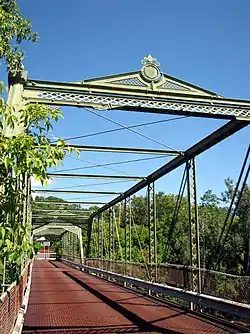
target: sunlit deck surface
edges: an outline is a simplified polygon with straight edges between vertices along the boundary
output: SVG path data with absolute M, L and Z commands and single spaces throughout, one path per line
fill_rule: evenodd
M 30 297 L 22 333 L 137 333 L 236 333 L 236 331 L 227 327 L 199 317 L 189 312 L 142 295 L 96 277 L 87 274 L 56 261 L 52 263 L 42 260 L 34 262 Z

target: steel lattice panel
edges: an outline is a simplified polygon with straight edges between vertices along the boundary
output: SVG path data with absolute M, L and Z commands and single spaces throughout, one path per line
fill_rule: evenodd
M 162 100 L 133 98 L 116 97 L 108 96 L 85 94 L 44 91 L 37 94 L 38 99 L 50 100 L 54 103 L 58 102 L 63 104 L 68 102 L 78 104 L 76 103 L 80 103 L 95 107 L 104 107 L 108 109 L 129 107 L 132 108 L 143 108 L 167 110 L 176 113 L 178 112 L 183 113 L 185 112 L 195 114 L 195 113 L 200 114 L 202 113 L 205 114 L 222 116 L 241 117 L 250 118 L 250 109 L 239 108 L 235 107 L 221 106 L 211 104 L 211 105 L 166 101 Z M 220 102 L 223 103 L 223 100 Z

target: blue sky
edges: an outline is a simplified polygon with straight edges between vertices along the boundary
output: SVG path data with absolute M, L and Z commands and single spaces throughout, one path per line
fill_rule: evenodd
M 20 0 L 19 5 L 24 16 L 32 21 L 33 29 L 39 33 L 40 39 L 36 46 L 24 45 L 26 53 L 25 67 L 28 71 L 30 78 L 57 81 L 78 81 L 90 78 L 139 70 L 141 66 L 140 61 L 150 53 L 159 60 L 163 72 L 228 97 L 242 99 L 250 99 L 250 69 L 249 65 L 250 53 L 249 37 L 250 27 L 250 0 L 212 0 L 208 1 L 188 0 L 159 0 L 154 2 L 147 0 L 105 0 L 93 0 L 89 1 L 77 0 L 68 1 L 64 0 Z M 249 126 L 197 158 L 197 167 L 199 195 L 209 188 L 218 194 L 224 189 L 224 179 L 228 176 L 236 180 L 249 140 Z M 163 124 L 145 127 L 137 130 L 175 149 L 185 149 L 225 122 L 217 120 L 187 118 Z M 64 107 L 65 119 L 54 127 L 54 136 L 69 137 L 114 128 L 115 126 L 84 110 Z M 121 131 L 110 135 L 106 135 L 75 141 L 74 144 L 113 145 L 163 148 L 136 135 Z M 102 114 L 126 125 L 169 118 L 165 116 L 116 111 L 102 112 Z M 166 158 L 113 167 L 129 174 L 146 175 L 163 164 Z M 178 192 L 181 169 L 157 182 L 157 189 L 167 192 Z M 84 153 L 80 158 L 95 163 L 102 163 L 139 157 L 137 156 Z M 67 157 L 63 169 L 89 165 L 84 162 Z M 100 190 L 123 190 L 132 184 L 99 185 Z M 95 168 L 78 171 L 86 173 L 115 173 L 105 168 Z M 76 185 L 77 181 L 65 181 L 55 181 L 51 187 L 56 187 Z M 0 75 L 6 79 L 6 73 L 1 68 Z M 80 184 L 97 183 L 92 181 L 80 182 Z

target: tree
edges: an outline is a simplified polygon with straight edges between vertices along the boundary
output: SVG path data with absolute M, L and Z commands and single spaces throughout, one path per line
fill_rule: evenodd
M 239 218 L 238 225 L 239 234 L 241 237 L 243 241 L 243 274 L 246 275 L 250 276 L 250 188 L 247 184 L 244 189 L 242 197 L 238 207 L 237 214 Z
M 47 135 L 52 126 L 52 121 L 57 121 L 62 115 L 60 111 L 53 110 L 43 105 L 32 104 L 21 107 L 17 106 L 10 106 L 5 102 L 3 92 L 3 85 L 0 85 L 0 165 L 1 169 L 0 178 L 1 183 L 0 190 L 0 273 L 3 269 L 4 262 L 9 271 L 9 279 L 12 281 L 19 278 L 21 266 L 27 256 L 32 253 L 32 247 L 30 239 L 31 230 L 31 226 L 27 219 L 26 194 L 28 180 L 31 175 L 33 176 L 44 184 L 49 180 L 46 172 L 47 168 L 60 164 L 69 148 L 66 148 L 63 140 L 58 140 L 55 147 L 51 146 L 51 143 Z M 37 34 L 32 32 L 30 22 L 24 19 L 19 12 L 17 2 L 13 0 L 0 0 L 0 61 L 6 62 L 11 77 L 17 78 L 21 76 L 23 53 L 20 46 L 23 41 L 37 42 Z M 18 127 L 23 127 L 23 132 L 8 137 L 4 135 L 3 129 L 7 126 L 11 131 Z M 15 109 L 18 108 L 18 116 Z
M 2 133 L 0 136 L 0 154 L 2 163 L 2 167 L 6 172 L 1 175 L 2 185 L 0 193 L 0 232 L 1 236 L 0 243 L 0 253 L 1 255 L 0 268 L 5 257 L 17 270 L 14 275 L 13 279 L 18 277 L 20 273 L 20 267 L 27 255 L 32 252 L 32 246 L 30 240 L 31 227 L 25 217 L 23 204 L 26 198 L 25 185 L 25 181 L 26 177 L 33 176 L 44 184 L 49 180 L 46 171 L 49 167 L 55 166 L 62 161 L 66 153 L 66 149 L 63 140 L 58 140 L 56 147 L 52 147 L 49 140 L 46 135 L 51 128 L 51 119 L 57 120 L 61 115 L 60 111 L 51 110 L 44 106 L 40 105 L 30 105 L 20 111 L 21 115 L 19 120 L 24 125 L 25 131 L 13 137 L 5 137 Z M 5 122 L 12 128 L 18 123 L 11 110 L 6 104 L 2 103 L 0 110 L 0 130 Z
M 0 33 L 1 31 L 0 40 L 0 62 L 1 58 L 6 63 L 9 70 L 13 73 L 17 73 L 20 69 L 24 56 L 24 54 L 20 46 L 23 41 L 29 41 L 33 43 L 36 43 L 38 39 L 38 34 L 32 31 L 31 26 L 31 22 L 23 18 L 19 11 L 19 9 L 16 0 L 0 0 Z
M 233 180 L 228 177 L 224 180 L 226 188 L 225 192 L 221 193 L 222 199 L 223 202 L 228 203 L 230 202 L 233 196 L 235 185 L 234 187 L 234 183 Z
M 200 236 L 201 262 L 201 266 L 205 268 L 213 261 L 212 257 L 215 248 L 217 244 L 217 241 L 221 231 L 225 217 L 226 209 L 219 207 L 220 200 L 209 188 L 204 194 L 201 198 L 201 204 L 199 207 L 199 214 Z

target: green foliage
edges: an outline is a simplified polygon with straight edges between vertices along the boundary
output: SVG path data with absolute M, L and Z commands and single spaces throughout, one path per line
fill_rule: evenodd
M 2 129 L 5 122 L 12 130 L 20 125 L 24 125 L 25 131 L 22 133 L 10 138 L 3 136 L 0 137 L 0 152 L 2 159 L 2 167 L 7 171 L 12 170 L 16 178 L 25 173 L 32 175 L 43 184 L 47 182 L 48 178 L 46 172 L 47 168 L 56 166 L 60 163 L 65 154 L 64 145 L 65 147 L 63 140 L 58 140 L 56 146 L 52 148 L 50 140 L 46 136 L 51 127 L 51 120 L 57 121 L 59 117 L 62 117 L 61 112 L 49 109 L 45 106 L 36 104 L 32 104 L 20 111 L 21 116 L 17 119 L 11 109 L 5 106 L 4 108 L 0 108 L 0 116 L 1 120 L 0 125 Z
M 61 241 L 59 241 L 55 242 L 52 246 L 52 249 L 56 254 L 59 259 L 63 254 L 62 245 Z
M 237 296 L 237 292 L 233 283 L 234 282 L 230 282 L 229 278 L 228 280 L 225 279 L 220 282 L 217 282 L 216 286 L 216 290 L 215 292 L 217 297 L 227 298 L 231 300 Z
M 177 199 L 176 195 L 168 195 L 161 192 L 156 194 L 156 198 L 157 208 L 156 212 L 157 224 L 157 251 L 158 263 L 170 263 L 184 265 L 190 265 L 188 207 L 187 198 L 183 198 L 177 218 L 173 219 L 173 214 Z M 249 261 L 250 212 L 250 188 L 246 186 L 235 218 L 224 247 L 220 264 L 220 270 L 229 273 L 239 275 L 249 275 Z M 211 259 L 212 261 L 212 268 L 215 264 L 215 259 L 210 258 L 216 247 L 226 217 L 227 209 L 223 201 L 210 190 L 207 190 L 202 197 L 198 206 L 200 230 L 201 267 L 207 269 Z M 149 243 L 147 221 L 147 203 L 145 197 L 142 196 L 138 197 L 134 197 L 131 204 L 132 208 L 131 248 L 132 262 L 142 263 L 149 262 L 148 253 L 148 245 Z M 124 260 L 125 236 L 125 232 L 124 223 L 117 218 L 121 215 L 116 207 L 117 226 L 119 234 L 119 239 L 115 233 L 115 249 L 114 260 Z M 107 212 L 103 216 L 104 221 L 103 225 L 104 239 L 104 257 L 108 260 L 108 244 L 109 226 Z M 94 224 L 93 230 L 92 257 L 97 257 L 97 229 Z M 223 289 L 229 293 L 233 294 L 229 286 L 224 284 L 224 282 L 218 282 L 218 289 Z M 226 179 L 225 184 L 226 188 L 225 193 L 231 193 L 235 190 L 231 188 L 232 182 Z M 129 228 L 127 223 L 127 233 Z M 128 236 L 127 238 L 127 248 L 128 246 Z
M 240 239 L 241 237 L 243 251 L 242 262 L 243 262 L 242 267 L 243 274 L 246 275 L 250 276 L 250 186 L 246 185 L 238 208 L 237 213 L 239 220 L 237 226 L 233 226 L 238 228 L 237 229 L 237 234 L 238 232 Z
M 35 254 L 37 254 L 39 251 L 43 246 L 39 243 L 37 243 L 37 242 L 33 244 L 33 249 Z
M 234 190 L 234 184 L 233 180 L 232 180 L 228 177 L 229 178 L 225 179 L 226 191 L 221 194 L 222 198 L 222 201 L 226 203 L 229 203 L 233 196 Z
M 66 153 L 65 144 L 63 140 L 58 140 L 56 146 L 52 146 L 50 141 L 47 136 L 48 132 L 52 127 L 52 122 L 57 121 L 62 115 L 60 111 L 52 110 L 43 105 L 31 104 L 24 107 L 20 110 L 21 106 L 17 105 L 8 107 L 4 99 L 3 85 L 1 82 L 0 87 L 0 271 L 3 270 L 3 263 L 5 258 L 7 262 L 8 273 L 7 277 L 11 281 L 19 276 L 22 264 L 28 258 L 32 256 L 33 250 L 30 238 L 31 232 L 31 228 L 27 213 L 26 198 L 28 178 L 32 176 L 43 184 L 47 183 L 48 177 L 46 172 L 47 168 L 56 166 L 61 163 Z M 18 9 L 17 1 L 13 0 L 0 0 L 0 60 L 5 62 L 12 76 L 17 78 L 21 76 L 23 53 L 21 46 L 22 41 L 36 42 L 38 38 L 37 34 L 31 31 L 31 22 L 23 18 Z M 24 130 L 16 134 L 15 128 Z M 8 137 L 4 135 L 6 127 L 8 130 Z
M 20 45 L 23 41 L 30 41 L 33 43 L 37 42 L 38 38 L 37 33 L 32 32 L 31 27 L 31 22 L 23 18 L 19 11 L 17 1 L 13 0 L 0 0 L 0 33 L 1 31 L 0 40 L 0 59 L 2 59 L 7 63 L 8 67 L 14 74 L 17 73 L 20 68 L 24 55 Z
M 48 178 L 46 171 L 49 167 L 56 166 L 61 163 L 66 153 L 66 149 L 63 140 L 58 140 L 56 146 L 52 147 L 50 141 L 47 136 L 47 132 L 52 128 L 51 120 L 57 121 L 62 115 L 60 111 L 51 110 L 44 106 L 33 104 L 19 111 L 20 117 L 17 119 L 12 109 L 3 104 L 0 108 L 0 127 L 3 128 L 4 123 L 8 125 L 11 131 L 20 124 L 24 125 L 24 132 L 13 136 L 7 137 L 2 134 L 0 136 L 0 145 L 1 167 L 0 179 L 2 185 L 0 195 L 0 262 L 6 257 L 9 263 L 15 263 L 17 272 L 20 272 L 21 265 L 27 257 L 31 257 L 32 247 L 30 240 L 31 226 L 24 220 L 23 205 L 26 194 L 24 187 L 25 175 L 32 176 L 43 184 L 47 184 Z M 18 273 L 14 275 L 18 276 Z

